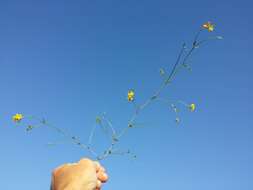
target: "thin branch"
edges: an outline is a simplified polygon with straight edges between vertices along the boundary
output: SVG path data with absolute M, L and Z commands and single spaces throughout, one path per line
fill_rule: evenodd
M 138 105 L 133 101 L 134 108 L 134 112 L 128 121 L 127 126 L 122 129 L 118 134 L 113 126 L 112 122 L 107 118 L 104 113 L 101 117 L 97 117 L 96 121 L 96 125 L 94 125 L 89 136 L 88 145 L 83 144 L 77 137 L 69 135 L 66 131 L 50 124 L 44 119 L 40 119 L 36 117 L 32 116 L 30 117 L 35 120 L 40 124 L 35 125 L 36 127 L 45 126 L 52 129 L 56 131 L 62 135 L 76 145 L 77 145 L 84 149 L 89 151 L 97 160 L 102 160 L 106 158 L 111 155 L 121 155 L 130 154 L 130 151 L 126 151 L 126 152 L 115 149 L 115 145 L 119 142 L 119 140 L 122 136 L 126 134 L 129 129 L 135 127 L 136 121 L 141 111 L 142 111 L 149 105 L 156 100 L 165 102 L 166 103 L 172 102 L 176 102 L 185 106 L 190 106 L 184 102 L 180 100 L 176 101 L 168 100 L 161 98 L 160 99 L 160 95 L 165 88 L 171 83 L 180 69 L 184 68 L 188 68 L 187 62 L 193 53 L 196 48 L 210 40 L 221 39 L 223 38 L 221 36 L 217 36 L 213 38 L 209 38 L 205 40 L 200 41 L 198 40 L 201 32 L 204 28 L 201 28 L 194 37 L 190 50 L 186 50 L 186 45 L 184 42 L 181 48 L 177 57 L 176 61 L 167 77 L 163 71 L 163 77 L 165 77 L 160 87 L 156 90 L 154 94 L 145 100 L 142 104 Z M 102 130 L 109 136 L 111 142 L 108 148 L 100 155 L 95 152 L 91 146 L 94 136 L 97 125 L 99 125 Z M 170 105 L 178 117 L 178 110 L 175 104 L 171 103 Z M 28 125 L 27 132 L 34 128 L 32 125 Z M 179 119 L 177 116 L 176 120 L 179 121 Z

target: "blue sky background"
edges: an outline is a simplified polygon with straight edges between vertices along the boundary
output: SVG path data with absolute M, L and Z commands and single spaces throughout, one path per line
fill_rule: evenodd
M 0 143 L 1 189 L 10 190 L 16 189 L 37 190 L 49 189 L 51 170 L 64 162 L 75 162 L 82 157 L 90 156 L 87 152 L 71 145 L 61 145 L 49 148 L 46 143 L 62 139 L 59 135 L 46 129 L 38 129 L 27 135 L 23 127 L 15 127 L 11 121 L 11 115 L 17 112 L 45 117 L 54 125 L 70 131 L 86 141 L 96 116 L 106 111 L 117 130 L 124 126 L 132 113 L 132 107 L 126 100 L 127 89 L 132 88 L 136 90 L 137 102 L 142 102 L 155 91 L 161 82 L 158 71 L 160 67 L 170 70 L 175 61 L 176 56 L 183 41 L 189 43 L 195 33 L 203 22 L 210 20 L 216 23 L 216 31 L 211 34 L 224 36 L 224 40 L 211 42 L 201 48 L 191 57 L 193 72 L 182 71 L 171 86 L 163 93 L 163 97 L 170 97 L 196 103 L 197 107 L 195 114 L 183 109 L 181 115 L 182 123 L 178 126 L 174 123 L 175 115 L 163 104 L 153 104 L 140 116 L 140 121 L 147 123 L 147 127 L 133 129 L 122 139 L 121 147 L 130 149 L 137 154 L 138 159 L 134 161 L 126 157 L 112 157 L 102 162 L 107 169 L 111 180 L 104 186 L 104 190 L 120 189 L 124 190 L 151 189 L 198 190 L 235 190 L 239 189 L 252 190 L 253 167 L 252 163 L 253 159 L 252 147 L 253 143 L 252 100 L 252 43 L 253 17 L 251 1 L 222 1 L 218 0 L 178 1 L 152 0 L 140 1 L 133 0 L 125 1 L 49 0 L 39 1 L 25 0 L 21 1 L 15 0 L 6 1 L 2 0 L 0 4 L 0 89 Z M 102 150 L 107 145 L 99 132 L 95 141 L 98 150 Z M 201 38 L 205 38 L 210 33 L 204 32 Z

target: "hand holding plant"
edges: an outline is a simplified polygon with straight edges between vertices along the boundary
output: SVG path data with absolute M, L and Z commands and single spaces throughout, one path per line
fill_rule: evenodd
M 155 92 L 146 100 L 142 103 L 136 102 L 136 97 L 138 96 L 138 92 L 133 89 L 128 90 L 126 99 L 129 103 L 134 104 L 134 108 L 133 113 L 123 129 L 121 131 L 117 132 L 109 118 L 104 114 L 97 116 L 95 122 L 95 127 L 91 131 L 89 136 L 88 143 L 85 144 L 81 142 L 80 138 L 69 134 L 62 129 L 52 125 L 47 121 L 43 118 L 39 118 L 34 116 L 26 116 L 20 113 L 15 114 L 12 119 L 17 124 L 21 124 L 26 126 L 26 131 L 29 132 L 35 128 L 40 127 L 48 127 L 56 131 L 72 142 L 74 144 L 88 151 L 94 159 L 98 160 L 102 160 L 112 155 L 130 155 L 135 157 L 130 150 L 125 151 L 121 151 L 117 146 L 121 140 L 121 137 L 125 135 L 127 131 L 132 129 L 138 126 L 137 119 L 141 112 L 154 102 L 157 101 L 164 103 L 170 107 L 175 114 L 175 119 L 176 123 L 180 123 L 179 110 L 179 105 L 183 106 L 191 112 L 194 112 L 196 109 L 196 103 L 187 103 L 181 100 L 176 100 L 170 97 L 162 97 L 161 92 L 166 88 L 173 82 L 177 74 L 180 70 L 185 69 L 191 71 L 191 64 L 189 63 L 189 59 L 193 53 L 205 43 L 211 40 L 217 40 L 224 39 L 220 36 L 211 36 L 205 39 L 201 40 L 200 35 L 203 31 L 214 32 L 214 25 L 210 22 L 205 22 L 201 27 L 196 34 L 190 46 L 187 46 L 186 43 L 183 43 L 178 55 L 175 63 L 172 68 L 170 72 L 167 72 L 166 69 L 160 69 L 160 75 L 164 78 L 161 84 Z M 102 130 L 109 132 L 110 136 L 110 146 L 101 153 L 97 153 L 95 149 L 92 145 L 92 140 L 94 136 L 95 130 L 98 126 Z M 37 123 L 33 125 L 30 124 Z

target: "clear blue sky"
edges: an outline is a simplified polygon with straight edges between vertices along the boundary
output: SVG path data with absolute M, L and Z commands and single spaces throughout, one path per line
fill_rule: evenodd
M 142 114 L 141 120 L 148 124 L 146 128 L 133 129 L 122 139 L 121 146 L 130 149 L 137 154 L 138 159 L 133 161 L 127 157 L 112 157 L 102 162 L 107 169 L 111 180 L 104 186 L 104 190 L 172 189 L 177 190 L 236 190 L 240 189 L 252 190 L 253 166 L 253 155 L 252 150 L 253 142 L 252 99 L 253 94 L 252 87 L 252 46 L 253 14 L 251 1 L 200 0 L 196 1 L 178 1 L 152 0 L 140 1 L 133 0 L 125 1 L 114 1 L 110 0 L 98 1 L 77 0 L 73 1 L 59 0 L 51 1 L 14 0 L 6 1 L 1 0 L 0 5 L 0 89 L 0 143 L 1 189 L 10 190 L 18 189 L 33 190 L 44 190 L 49 188 L 51 170 L 64 162 L 74 162 L 80 158 L 89 156 L 87 152 L 71 145 L 61 145 L 49 148 L 45 143 L 62 139 L 59 135 L 46 129 L 38 129 L 27 135 L 24 129 L 15 127 L 11 121 L 11 115 L 17 112 L 42 116 L 57 126 L 68 130 L 86 140 L 97 114 L 107 112 L 117 129 L 121 128 L 129 118 L 132 108 L 126 100 L 126 93 L 129 88 L 136 89 L 137 101 L 141 102 L 155 90 L 161 81 L 158 71 L 160 67 L 171 69 L 182 41 L 189 42 L 202 23 L 209 20 L 216 23 L 215 35 L 223 35 L 225 40 L 212 42 L 198 50 L 191 59 L 193 69 L 191 73 L 184 71 L 180 73 L 174 83 L 162 95 L 197 103 L 196 113 L 183 111 L 181 115 L 182 122 L 178 127 L 174 122 L 174 114 L 164 104 L 155 104 Z M 97 134 L 96 147 L 101 150 L 106 144 Z

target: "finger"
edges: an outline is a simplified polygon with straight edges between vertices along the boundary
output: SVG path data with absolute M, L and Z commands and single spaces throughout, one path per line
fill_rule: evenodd
M 99 172 L 97 175 L 98 179 L 102 182 L 105 183 L 108 179 L 108 175 L 104 172 Z
M 80 164 L 83 165 L 81 164 L 88 165 L 93 165 L 93 161 L 87 158 L 83 158 L 79 160 L 78 164 Z
M 99 188 L 100 189 L 102 185 L 102 182 L 99 180 L 97 180 L 96 188 Z
M 58 167 L 53 170 L 53 175 L 55 176 L 59 173 L 60 173 L 65 170 L 68 165 L 66 164 L 64 164 Z
M 105 173 L 106 171 L 104 167 L 100 166 L 99 171 L 100 172 L 101 172 Z
M 95 169 L 96 167 L 96 172 L 98 172 L 99 171 L 101 166 L 99 162 L 95 161 L 94 160 Z
M 89 159 L 88 159 L 84 158 L 86 159 L 81 159 L 78 163 L 78 167 L 88 170 L 91 169 L 89 170 L 94 170 L 95 173 L 96 171 L 96 169 L 93 161 Z

